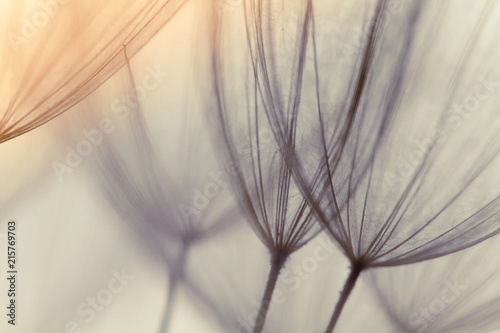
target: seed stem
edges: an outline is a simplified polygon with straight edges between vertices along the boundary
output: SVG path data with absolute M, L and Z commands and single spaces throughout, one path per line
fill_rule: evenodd
M 358 264 L 353 264 L 351 267 L 351 271 L 349 275 L 341 292 L 339 300 L 338 300 L 333 314 L 331 318 L 325 333 L 332 333 L 338 320 L 347 300 L 349 297 L 363 268 L 364 267 Z
M 164 333 L 168 332 L 169 324 L 171 320 L 173 304 L 179 281 L 183 273 L 184 267 L 187 257 L 189 246 L 188 242 L 183 242 L 181 251 L 174 266 L 172 268 L 169 275 L 169 284 L 167 300 L 164 311 L 160 328 L 159 333 Z
M 253 333 L 261 333 L 263 329 L 267 315 L 271 302 L 272 297 L 278 278 L 280 272 L 288 256 L 288 254 L 277 252 L 272 255 L 271 266 L 270 272 L 268 278 L 265 290 L 255 322 L 253 330 Z

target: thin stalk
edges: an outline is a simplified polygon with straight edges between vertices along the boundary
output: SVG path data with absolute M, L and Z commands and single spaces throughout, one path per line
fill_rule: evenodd
M 353 289 L 360 274 L 364 267 L 360 265 L 354 264 L 351 267 L 351 271 L 349 275 L 341 292 L 340 297 L 336 305 L 334 312 L 326 329 L 325 333 L 332 333 L 346 302 L 350 295 Z
M 173 303 L 177 289 L 178 283 L 183 273 L 184 267 L 187 257 L 189 246 L 188 242 L 183 242 L 181 251 L 177 259 L 175 264 L 172 268 L 169 275 L 170 275 L 168 293 L 167 300 L 165 308 L 162 319 L 161 326 L 159 333 L 167 333 L 172 314 Z
M 263 297 L 260 306 L 258 314 L 254 324 L 253 333 L 261 333 L 263 329 L 267 315 L 271 302 L 272 297 L 279 275 L 282 268 L 289 254 L 282 253 L 280 252 L 273 255 L 271 262 L 271 267 Z

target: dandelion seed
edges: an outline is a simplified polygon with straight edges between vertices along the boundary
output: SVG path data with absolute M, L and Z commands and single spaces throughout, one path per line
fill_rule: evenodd
M 496 242 L 486 242 L 473 248 L 441 258 L 409 266 L 389 268 L 383 268 L 372 271 L 368 274 L 368 279 L 382 308 L 397 328 L 405 332 L 490 332 L 500 327 L 500 323 L 497 316 L 500 305 L 500 294 L 494 289 L 500 276 L 499 267 L 490 265 L 496 261 Z
M 454 7 L 414 1 L 389 21 L 384 21 L 388 1 L 369 2 L 366 12 L 353 16 L 366 20 L 369 33 L 359 54 L 352 59 L 336 64 L 337 59 L 324 59 L 325 40 L 331 32 L 318 22 L 333 6 L 305 1 L 294 8 L 269 1 L 248 1 L 245 6 L 245 30 L 228 32 L 221 23 L 215 31 L 214 82 L 222 141 L 229 159 L 235 159 L 234 145 L 239 133 L 254 133 L 266 123 L 273 132 L 282 159 L 291 171 L 291 183 L 296 184 L 325 229 L 351 262 L 351 270 L 326 331 L 333 331 L 342 310 L 361 273 L 369 268 L 400 265 L 428 260 L 467 248 L 497 234 L 500 197 L 484 194 L 492 178 L 498 178 L 498 119 L 494 117 L 493 101 L 486 101 L 481 114 L 457 130 L 451 107 L 458 99 L 462 81 L 472 79 L 479 69 L 487 73 L 495 70 L 494 58 L 474 53 L 476 46 L 485 45 L 493 30 L 492 12 L 496 9 L 493 1 L 484 1 L 463 27 L 464 38 L 454 46 L 455 54 L 441 47 L 437 40 L 445 39 L 456 25 L 441 14 Z M 395 184 L 387 186 L 386 171 L 398 167 L 405 150 L 422 139 L 426 148 L 423 153 L 411 155 L 417 166 Z M 252 195 L 260 192 L 247 185 L 253 174 L 242 167 L 235 181 L 240 200 L 246 207 L 260 207 L 252 202 Z M 228 50 L 220 40 L 243 35 L 249 46 L 243 50 Z M 266 245 L 270 243 L 259 216 L 253 217 L 258 208 L 247 208 L 252 223 Z M 288 25 L 272 20 L 270 13 L 294 13 Z M 247 110 L 232 110 L 238 91 L 247 99 Z M 421 110 L 418 106 L 428 101 L 429 84 L 435 89 L 432 110 Z M 248 117 L 249 131 L 234 124 L 243 121 L 243 114 Z M 238 57 L 244 59 L 239 68 L 232 63 Z M 481 128 L 481 137 L 469 135 Z M 243 77 L 242 83 L 234 82 L 233 77 Z M 257 154 L 255 165 L 263 158 Z M 437 80 L 435 76 L 437 70 L 442 76 Z M 301 140 L 295 138 L 300 128 Z M 248 75 L 242 70 L 249 67 Z M 445 53 L 446 63 L 441 63 Z
M 179 112 L 169 111 L 166 135 L 161 135 L 161 150 L 153 140 L 156 136 L 151 133 L 148 127 L 139 102 L 129 109 L 128 116 L 119 123 L 115 123 L 118 129 L 98 146 L 95 171 L 110 202 L 121 217 L 169 267 L 169 288 L 167 302 L 159 331 L 167 332 L 172 312 L 175 294 L 179 284 L 184 278 L 184 272 L 192 247 L 238 224 L 238 211 L 226 188 L 225 173 L 214 158 L 208 131 L 204 126 L 204 117 L 198 111 L 199 106 L 194 98 L 187 106 L 181 108 Z M 129 69 L 123 74 L 133 95 L 135 86 L 131 67 L 127 63 Z M 98 103 L 96 109 L 101 110 L 112 104 L 108 97 L 95 98 Z
M 184 2 L 176 0 L 168 1 L 131 1 L 118 4 L 95 1 L 46 2 L 32 1 L 20 1 L 4 3 L 1 13 L 0 33 L 8 38 L 3 39 L 0 57 L 3 78 L 0 84 L 0 143 L 30 131 L 52 119 L 73 106 L 97 88 L 121 67 L 126 63 L 122 55 L 125 44 L 128 54 L 133 55 L 177 12 Z

